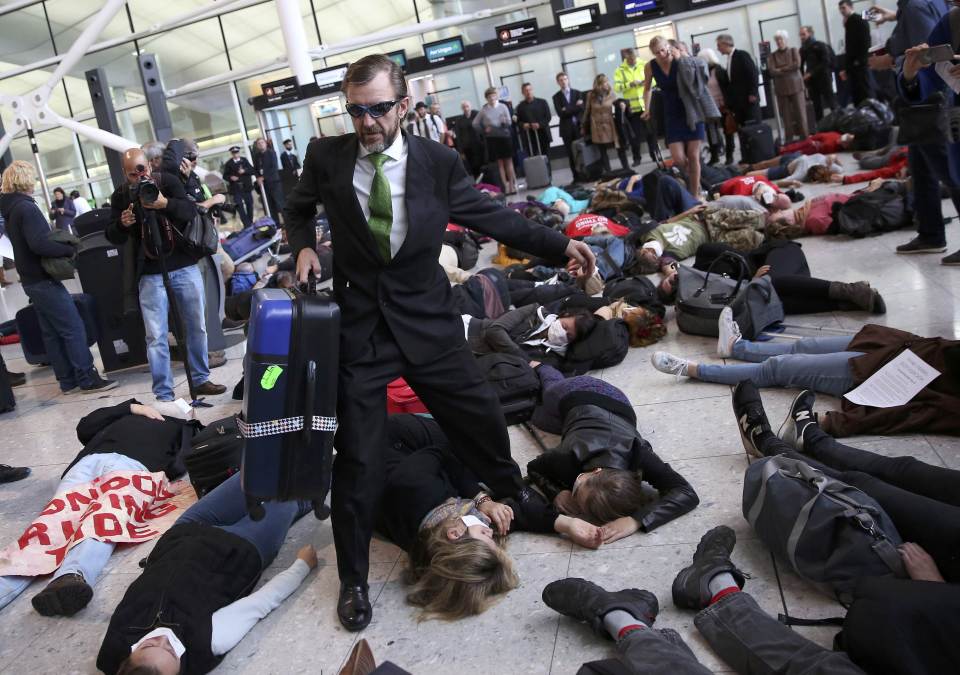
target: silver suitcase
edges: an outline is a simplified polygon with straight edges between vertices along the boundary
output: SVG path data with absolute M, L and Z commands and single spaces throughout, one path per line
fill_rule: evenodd
M 527 188 L 538 188 L 550 186 L 551 182 L 548 160 L 547 156 L 543 154 L 540 144 L 539 133 L 533 135 L 537 140 L 537 155 L 525 158 L 523 162 L 523 168 L 526 179 L 526 184 Z M 528 128 L 527 132 L 528 148 L 533 148 L 530 131 Z

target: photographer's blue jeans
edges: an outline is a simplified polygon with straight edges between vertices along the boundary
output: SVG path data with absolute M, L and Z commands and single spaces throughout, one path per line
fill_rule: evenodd
M 168 325 L 169 305 L 161 274 L 142 275 L 139 282 L 139 299 L 145 327 L 148 359 L 152 375 L 153 392 L 159 401 L 172 401 L 175 397 L 168 342 Z M 208 381 L 209 373 L 205 322 L 204 287 L 201 273 L 197 265 L 191 265 L 168 273 L 185 332 L 186 352 L 195 387 Z
M 756 342 L 740 339 L 731 350 L 734 358 L 752 363 L 724 365 L 702 364 L 697 365 L 697 380 L 733 385 L 745 380 L 751 381 L 758 387 L 783 387 L 808 389 L 839 397 L 854 387 L 849 363 L 849 359 L 861 356 L 861 352 L 847 351 L 852 336 L 807 337 L 793 342 Z
M 83 321 L 70 294 L 60 281 L 46 280 L 22 286 L 24 291 L 34 305 L 40 326 L 46 353 L 62 391 L 68 391 L 78 386 L 89 386 L 96 372 L 93 357 L 87 345 L 87 337 Z
M 144 465 L 128 456 L 117 453 L 97 453 L 82 458 L 66 472 L 55 491 L 55 494 L 74 486 L 92 482 L 95 478 L 117 471 L 148 471 Z M 62 563 L 51 579 L 55 579 L 67 574 L 81 574 L 88 585 L 94 586 L 116 545 L 89 538 L 82 541 L 67 552 Z M 25 576 L 0 576 L 0 609 L 10 603 L 32 583 L 35 577 Z

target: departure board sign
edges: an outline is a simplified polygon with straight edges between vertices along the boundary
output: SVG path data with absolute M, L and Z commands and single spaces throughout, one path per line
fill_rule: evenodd
M 300 90 L 295 76 L 282 79 L 261 84 L 262 91 L 269 105 L 273 105 L 296 101 L 300 99 Z
M 531 18 L 520 21 L 496 27 L 497 38 L 502 48 L 506 49 L 511 48 L 515 48 L 538 43 L 538 26 L 536 18 Z
M 464 44 L 461 36 L 454 37 L 429 43 L 423 45 L 424 54 L 429 64 L 436 64 L 458 62 L 463 61 L 465 57 L 464 52 Z
M 600 12 L 599 4 L 593 4 L 591 5 L 563 10 L 556 12 L 557 22 L 560 28 L 561 34 L 567 35 L 599 30 L 600 26 L 599 20 Z
M 314 78 L 320 94 L 323 95 L 339 91 L 348 68 L 350 64 L 343 64 L 314 71 Z
M 406 71 L 407 67 L 407 60 L 404 49 L 399 50 L 387 53 L 386 56 L 397 64 L 401 69 L 401 70 Z
M 664 14 L 663 0 L 623 0 L 623 10 L 625 21 L 635 21 L 654 16 L 658 16 Z

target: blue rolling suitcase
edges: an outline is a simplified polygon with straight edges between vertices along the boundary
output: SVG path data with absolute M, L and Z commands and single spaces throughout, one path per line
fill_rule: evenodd
M 322 519 L 329 515 L 324 503 L 330 485 L 336 417 L 340 311 L 335 302 L 310 294 L 301 294 L 287 289 L 261 289 L 253 295 L 245 361 L 243 408 L 237 424 L 244 439 L 241 472 L 248 511 L 253 519 L 262 518 L 264 501 L 309 500 L 313 502 L 316 516 Z
M 231 235 L 223 244 L 224 250 L 234 263 L 239 263 L 256 257 L 281 238 L 281 234 L 273 223 L 261 223 L 264 219 L 262 218 L 253 226 Z

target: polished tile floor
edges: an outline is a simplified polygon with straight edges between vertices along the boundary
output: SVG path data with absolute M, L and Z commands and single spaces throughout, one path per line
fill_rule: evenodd
M 394 545 L 374 541 L 370 579 L 375 617 L 364 633 L 379 661 L 388 659 L 414 673 L 574 674 L 583 662 L 613 654 L 612 643 L 596 639 L 587 628 L 554 614 L 540 600 L 541 590 L 551 579 L 583 575 L 609 588 L 640 587 L 656 592 L 662 606 L 657 625 L 677 629 L 706 666 L 720 673 L 729 670 L 696 633 L 692 613 L 673 608 L 669 588 L 676 571 L 688 561 L 702 532 L 725 523 L 739 534 L 735 563 L 753 575 L 746 586 L 766 611 L 808 617 L 836 616 L 842 609 L 804 584 L 762 546 L 741 516 L 742 474 L 748 463 L 735 427 L 728 386 L 674 380 L 653 370 L 648 361 L 654 348 L 689 356 L 712 357 L 715 341 L 679 334 L 670 310 L 667 338 L 657 347 L 631 350 L 623 364 L 596 374 L 624 389 L 636 407 L 640 429 L 659 455 L 690 480 L 702 499 L 698 509 L 648 535 L 638 534 L 597 551 L 584 550 L 556 537 L 520 534 L 512 536 L 508 550 L 516 562 L 522 585 L 481 616 L 453 623 L 436 621 L 420 622 L 406 602 L 402 573 L 405 557 Z M 929 335 L 960 336 L 957 295 L 960 291 L 960 269 L 939 266 L 939 256 L 896 256 L 892 250 L 911 235 L 908 231 L 867 239 L 807 238 L 802 243 L 815 276 L 846 281 L 869 279 L 887 298 L 888 315 L 876 318 L 857 312 L 789 317 L 808 334 L 852 330 L 871 320 Z M 0 540 L 11 542 L 51 495 L 60 474 L 79 448 L 74 433 L 75 422 L 90 410 L 135 396 L 145 403 L 151 401 L 149 372 L 119 374 L 122 388 L 101 397 L 61 397 L 50 370 L 26 365 L 17 346 L 2 347 L 9 369 L 28 372 L 28 385 L 17 389 L 18 410 L 0 417 L 0 462 L 34 467 L 30 479 L 0 487 Z M 294 595 L 259 625 L 223 660 L 220 671 L 250 673 L 335 673 L 358 637 L 341 629 L 335 617 L 337 579 L 330 524 L 307 517 L 295 525 L 278 559 L 264 575 L 266 579 L 290 563 L 298 547 L 311 542 L 319 551 L 321 564 Z M 36 614 L 29 598 L 42 587 L 40 581 L 0 613 L 0 673 L 93 673 L 99 644 L 113 607 L 139 571 L 137 564 L 153 544 L 117 551 L 96 586 L 93 602 L 73 619 L 47 619 Z M 931 463 L 960 469 L 960 439 L 913 435 L 899 438 L 867 437 L 851 443 L 884 454 L 909 454 Z M 242 344 L 230 349 L 228 365 L 213 371 L 213 380 L 232 386 L 241 374 Z M 513 455 L 522 468 L 538 451 L 521 428 L 511 428 Z M 772 422 L 778 424 L 795 392 L 768 390 L 764 395 Z M 239 406 L 224 394 L 199 415 L 205 423 L 237 411 Z M 24 303 L 18 285 L 5 290 L 0 312 L 12 312 Z M 835 629 L 800 628 L 809 638 L 829 647 Z M 954 223 L 947 230 L 953 250 L 960 246 Z M 839 401 L 820 397 L 818 409 L 837 407 Z M 182 372 L 178 377 L 178 393 L 186 394 Z

